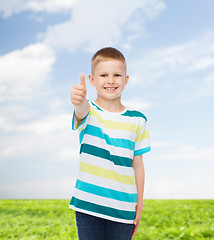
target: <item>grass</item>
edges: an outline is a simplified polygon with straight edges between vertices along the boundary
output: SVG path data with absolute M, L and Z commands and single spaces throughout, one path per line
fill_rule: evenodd
M 34 240 L 41 239 L 60 240 L 64 239 L 69 240 L 78 240 L 74 211 L 69 209 L 68 208 L 69 200 L 0 200 L 0 239 L 5 240 L 9 239 L 14 240 Z M 144 208 L 140 227 L 136 235 L 135 240 L 166 240 L 170 239 L 177 240 L 179 239 L 184 240 L 214 239 L 214 200 L 144 200 Z

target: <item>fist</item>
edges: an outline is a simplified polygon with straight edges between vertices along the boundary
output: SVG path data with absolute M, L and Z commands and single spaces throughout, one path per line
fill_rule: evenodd
M 82 73 L 80 75 L 80 84 L 78 85 L 73 86 L 72 90 L 71 91 L 71 101 L 73 105 L 78 106 L 82 105 L 84 102 L 86 98 L 87 90 L 86 84 L 85 81 L 85 75 L 86 74 Z

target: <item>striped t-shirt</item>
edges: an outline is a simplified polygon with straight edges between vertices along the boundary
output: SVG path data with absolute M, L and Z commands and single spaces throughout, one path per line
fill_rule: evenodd
M 135 209 L 137 201 L 137 193 L 134 170 L 132 165 L 133 157 L 150 151 L 149 134 L 148 129 L 147 118 L 140 112 L 126 107 L 124 111 L 120 112 L 110 112 L 103 109 L 93 102 L 89 101 L 90 106 L 90 110 L 88 114 L 79 126 L 75 114 L 73 115 L 72 126 L 73 130 L 79 129 L 80 151 L 80 159 L 79 170 L 75 188 L 69 207 L 77 211 L 117 222 L 128 223 L 132 224 L 135 218 Z

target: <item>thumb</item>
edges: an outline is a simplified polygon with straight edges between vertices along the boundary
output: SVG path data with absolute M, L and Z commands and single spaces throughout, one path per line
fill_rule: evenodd
M 85 75 L 86 74 L 82 73 L 80 75 L 80 84 L 86 86 L 85 79 Z

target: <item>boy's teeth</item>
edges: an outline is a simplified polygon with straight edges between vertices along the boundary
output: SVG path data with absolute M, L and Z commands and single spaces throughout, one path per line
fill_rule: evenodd
M 106 88 L 104 89 L 110 90 L 117 89 L 115 88 Z

